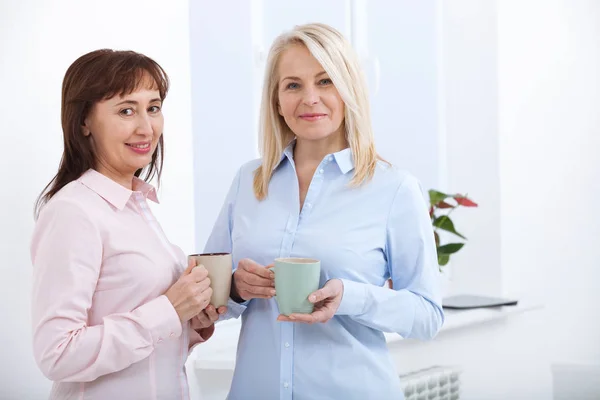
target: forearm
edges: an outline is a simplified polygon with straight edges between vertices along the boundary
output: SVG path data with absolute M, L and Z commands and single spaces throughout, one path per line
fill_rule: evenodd
M 121 370 L 149 356 L 163 341 L 177 339 L 181 334 L 181 322 L 166 296 L 161 296 L 128 313 L 113 314 L 104 318 L 102 325 L 88 326 L 82 321 L 78 321 L 68 317 L 68 310 L 57 310 L 41 318 L 34 333 L 34 350 L 37 363 L 44 374 L 53 381 L 85 382 L 94 380 L 100 376 Z
M 395 291 L 386 287 L 379 287 L 374 285 L 341 279 L 344 285 L 343 299 L 335 315 L 345 315 L 362 324 L 384 332 L 395 332 L 406 338 L 430 339 L 434 337 L 442 326 L 444 318 L 441 306 L 420 294 L 404 289 Z

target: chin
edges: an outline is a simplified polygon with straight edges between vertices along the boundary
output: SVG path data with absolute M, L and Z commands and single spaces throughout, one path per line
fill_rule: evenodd
M 306 131 L 299 134 L 296 134 L 297 138 L 303 140 L 321 140 L 325 139 L 334 135 L 334 133 L 333 132 L 325 131 L 312 131 L 306 132 Z
M 145 163 L 139 163 L 131 164 L 132 170 L 133 168 L 135 172 L 136 171 L 141 170 L 148 166 L 151 163 L 149 162 Z
M 304 141 L 317 142 L 319 142 L 327 140 L 329 138 L 333 136 L 331 135 L 306 135 L 302 136 L 297 136 L 297 139 Z

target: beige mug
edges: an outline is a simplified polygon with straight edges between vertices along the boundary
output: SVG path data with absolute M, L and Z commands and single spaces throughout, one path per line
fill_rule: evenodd
M 210 302 L 216 308 L 227 305 L 230 293 L 232 274 L 232 256 L 228 253 L 206 253 L 204 254 L 198 254 L 190 255 L 190 257 L 195 259 L 198 265 L 202 265 L 207 269 L 209 278 L 211 282 L 210 286 L 213 291 Z

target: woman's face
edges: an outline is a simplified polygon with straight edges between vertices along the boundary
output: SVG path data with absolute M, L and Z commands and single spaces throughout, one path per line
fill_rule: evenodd
M 278 79 L 278 112 L 284 119 L 287 125 L 299 140 L 317 141 L 331 138 L 338 135 L 344 135 L 343 128 L 345 105 L 337 90 L 320 64 L 304 45 L 292 45 L 281 54 L 277 69 Z
M 92 143 L 96 159 L 96 169 L 101 173 L 117 181 L 130 182 L 135 172 L 149 164 L 163 130 L 164 120 L 161 108 L 162 103 L 158 89 L 147 89 L 153 86 L 146 80 L 142 80 L 140 87 L 130 94 L 122 96 L 117 96 L 95 103 L 86 119 L 83 128 L 84 135 L 89 137 Z

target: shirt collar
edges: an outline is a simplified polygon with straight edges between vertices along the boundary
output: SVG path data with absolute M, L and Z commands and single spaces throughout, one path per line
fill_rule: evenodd
M 133 191 L 126 188 L 109 178 L 93 169 L 88 169 L 78 180 L 87 187 L 95 192 L 115 207 L 120 210 L 124 209 L 125 205 L 129 200 L 134 191 L 142 193 L 146 198 L 158 203 L 156 190 L 153 186 L 136 177 L 133 178 Z
M 349 147 L 340 151 L 332 154 L 342 174 L 345 174 L 353 170 L 355 166 L 354 161 L 352 150 Z
M 334 158 L 342 174 L 346 174 L 354 169 L 354 160 L 352 151 L 349 147 L 340 151 L 328 155 L 329 159 L 333 161 Z M 293 164 L 293 153 L 296 140 L 297 139 L 293 139 L 286 147 L 283 152 L 278 163 L 274 167 L 275 170 L 280 164 L 286 157 Z

